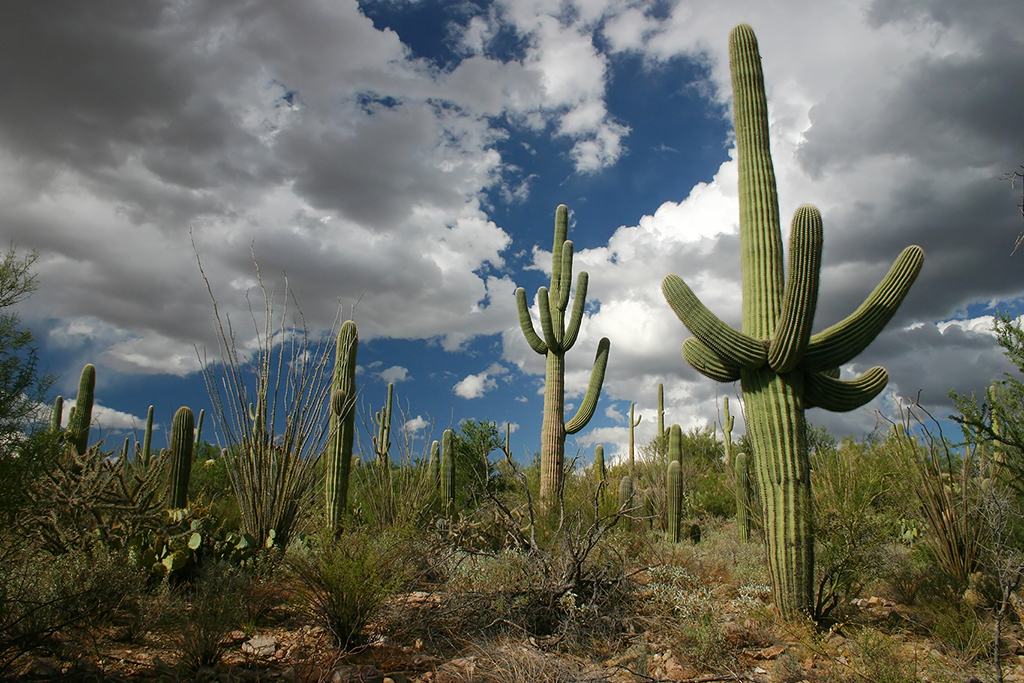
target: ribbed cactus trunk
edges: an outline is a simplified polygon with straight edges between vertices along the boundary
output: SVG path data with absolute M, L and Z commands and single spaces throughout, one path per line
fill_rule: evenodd
M 62 426 L 63 404 L 63 396 L 58 395 L 55 400 L 51 420 L 50 431 L 55 434 L 60 433 Z
M 587 425 L 594 413 L 604 378 L 610 344 L 607 338 L 600 339 L 588 387 L 576 415 L 568 422 L 564 422 L 564 396 L 565 354 L 576 342 L 584 311 L 589 275 L 584 271 L 578 275 L 574 302 L 567 327 L 565 318 L 571 290 L 573 243 L 567 239 L 568 225 L 568 208 L 561 204 L 556 211 L 550 288 L 540 287 L 537 296 L 543 339 L 535 330 L 523 287 L 516 290 L 516 300 L 521 328 L 528 343 L 534 351 L 546 355 L 546 374 L 541 442 L 541 469 L 540 496 L 542 505 L 548 506 L 561 496 L 564 474 L 564 444 L 567 434 L 575 434 Z
M 154 406 L 150 405 L 148 409 L 142 449 L 140 455 L 141 460 L 144 466 L 148 467 L 151 459 L 152 438 L 154 417 Z
M 96 375 L 95 367 L 91 364 L 86 364 L 82 371 L 74 410 L 70 418 L 68 427 L 69 433 L 68 439 L 74 446 L 79 455 L 83 455 L 88 448 L 88 444 L 93 410 Z
M 674 543 L 679 543 L 682 538 L 682 527 L 683 487 L 681 463 L 682 459 L 681 436 L 681 429 L 677 423 L 670 427 L 668 456 L 669 460 L 666 475 L 667 497 L 667 523 L 666 532 L 668 540 Z
M 634 494 L 634 490 L 632 478 L 629 475 L 625 475 L 620 479 L 618 491 L 618 502 L 620 508 L 627 507 L 632 507 L 631 500 Z
M 444 431 L 442 436 L 440 486 L 442 504 L 446 514 L 450 515 L 454 512 L 456 479 L 455 470 L 454 435 L 451 429 Z
M 639 424 L 643 416 L 637 416 L 634 421 L 635 402 L 630 404 L 629 421 L 629 466 L 631 473 L 635 467 L 635 429 Z
M 748 459 L 745 453 L 741 452 L 736 456 L 734 464 L 735 474 L 736 518 L 738 539 L 745 544 L 749 539 L 750 525 L 748 515 L 748 509 L 750 504 L 751 496 Z
M 606 478 L 606 467 L 604 449 L 602 445 L 596 445 L 595 450 L 594 469 L 599 482 L 603 482 Z
M 341 529 L 347 508 L 347 498 L 352 460 L 352 455 L 355 428 L 356 360 L 358 348 L 358 333 L 355 323 L 351 320 L 343 322 L 337 337 L 335 366 L 333 374 L 330 401 L 329 432 L 325 463 L 325 497 L 327 524 L 336 533 Z
M 868 402 L 880 393 L 889 379 L 884 369 L 876 366 L 852 381 L 838 380 L 838 369 L 862 351 L 892 317 L 920 270 L 924 258 L 920 247 L 908 247 L 897 259 L 886 277 L 850 317 L 812 337 L 811 328 L 818 294 L 823 227 L 818 209 L 806 204 L 797 209 L 790 234 L 789 267 L 784 280 L 782 241 L 775 181 L 769 146 L 768 114 L 757 42 L 751 27 L 741 24 L 733 30 L 729 44 L 738 155 L 743 312 L 742 331 L 735 331 L 710 312 L 678 276 L 667 275 L 662 286 L 667 300 L 694 337 L 685 341 L 682 354 L 689 364 L 710 378 L 727 382 L 741 381 L 755 471 L 762 498 L 768 562 L 776 608 L 786 618 L 810 613 L 813 606 L 813 518 L 804 408 L 817 406 L 834 411 L 849 411 Z
M 174 416 L 172 423 L 169 452 L 168 493 L 168 507 L 173 509 L 186 508 L 188 501 L 188 488 L 192 463 L 194 440 L 194 417 L 192 411 L 187 407 L 180 407 Z
M 730 466 L 733 460 L 732 451 L 732 431 L 734 426 L 735 418 L 730 414 L 729 405 L 729 399 L 727 395 L 723 399 L 724 407 L 723 411 L 724 413 L 722 429 L 724 437 L 723 444 L 725 460 L 725 465 Z

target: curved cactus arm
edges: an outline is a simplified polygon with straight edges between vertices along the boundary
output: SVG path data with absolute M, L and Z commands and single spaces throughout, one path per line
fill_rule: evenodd
M 764 345 L 758 340 L 734 329 L 722 321 L 707 308 L 703 304 L 681 278 L 673 274 L 669 274 L 663 279 L 662 288 L 664 296 L 678 317 L 696 338 L 721 357 L 745 369 L 757 369 L 765 363 L 767 357 Z
M 542 330 L 545 342 L 549 351 L 558 353 L 561 348 L 553 323 L 549 302 L 549 294 L 548 289 L 543 286 L 539 288 L 537 297 Z M 561 330 L 556 331 L 561 334 Z
M 578 276 L 575 293 L 575 298 L 568 326 L 562 341 L 562 347 L 563 351 L 567 351 L 573 347 L 577 339 L 583 316 L 589 280 L 589 274 L 585 271 L 581 271 Z
M 806 404 L 813 407 L 820 407 L 833 412 L 847 412 L 863 406 L 877 396 L 884 388 L 888 381 L 888 373 L 884 368 L 877 366 L 870 369 L 854 380 L 846 381 L 835 379 L 821 373 L 806 373 L 804 383 L 804 399 Z
M 536 332 L 530 314 L 525 291 L 522 287 L 516 289 L 516 300 L 519 317 L 520 326 L 528 343 L 533 350 L 540 354 L 547 354 L 548 347 Z
M 854 313 L 844 320 L 811 337 L 807 350 L 799 366 L 808 371 L 822 370 L 843 365 L 860 353 L 869 345 L 894 315 L 919 273 L 923 264 L 924 252 L 919 246 L 914 245 L 906 248 L 896 260 L 885 277 Z
M 595 412 L 604 378 L 610 346 L 610 342 L 606 336 L 600 340 L 597 351 L 587 391 L 581 404 L 575 416 L 565 424 L 565 430 L 567 434 L 574 434 L 580 431 L 590 420 Z
M 557 284 L 557 306 L 559 310 L 564 312 L 567 309 L 570 291 L 574 246 L 572 241 L 567 240 L 562 244 L 561 253 L 561 271 L 560 280 Z
M 802 205 L 794 214 L 790 236 L 790 262 L 783 297 L 782 312 L 769 347 L 768 363 L 776 372 L 785 373 L 795 368 L 803 356 L 809 342 L 819 291 L 823 236 L 821 215 L 817 208 L 811 205 Z
M 690 366 L 702 374 L 711 379 L 722 382 L 730 382 L 739 381 L 741 374 L 741 366 L 723 358 L 695 338 L 689 338 L 682 344 L 682 356 Z

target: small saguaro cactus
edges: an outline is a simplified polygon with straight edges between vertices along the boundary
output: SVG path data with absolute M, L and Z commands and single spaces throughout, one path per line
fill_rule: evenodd
M 439 441 L 435 440 L 431 443 L 430 455 L 428 465 L 427 473 L 429 485 L 431 490 L 439 490 L 440 486 L 440 453 L 441 447 Z
M 635 403 L 631 402 L 629 416 L 629 466 L 631 473 L 635 466 L 635 457 L 634 453 L 635 437 L 635 427 L 638 426 L 642 419 L 642 415 L 634 417 Z
M 355 322 L 348 320 L 341 325 L 336 342 L 335 364 L 332 378 L 328 441 L 325 461 L 325 500 L 328 526 L 335 532 L 340 530 L 347 506 L 347 495 L 353 455 L 356 385 L 355 381 L 358 334 Z
M 373 437 L 373 448 L 382 466 L 389 465 L 390 459 L 390 447 L 391 425 L 394 385 L 393 383 L 389 383 L 386 404 L 380 411 L 376 412 L 375 417 L 376 433 Z
M 63 396 L 58 395 L 55 400 L 51 420 L 50 431 L 55 434 L 60 432 L 62 427 L 63 401 Z
M 749 538 L 750 525 L 748 515 L 748 508 L 750 504 L 751 496 L 748 459 L 745 453 L 739 452 L 736 456 L 734 464 L 735 473 L 736 517 L 738 539 L 742 542 L 747 542 Z
M 723 399 L 724 409 L 724 414 L 722 428 L 724 439 L 723 443 L 725 460 L 726 467 L 732 464 L 732 431 L 734 426 L 735 418 L 730 414 L 729 405 L 729 399 L 726 395 Z
M 610 345 L 608 338 L 602 338 L 599 343 L 588 387 L 576 415 L 568 422 L 564 422 L 564 390 L 565 354 L 576 342 L 583 316 L 589 277 L 586 271 L 579 272 L 573 308 L 566 327 L 565 316 L 569 301 L 572 275 L 573 243 L 567 239 L 568 225 L 568 208 L 561 204 L 556 211 L 550 288 L 540 286 L 537 296 L 543 339 L 535 331 L 524 288 L 517 288 L 516 296 L 520 325 L 527 342 L 534 351 L 546 356 L 546 373 L 541 443 L 541 467 L 540 498 L 545 505 L 561 494 L 564 475 L 564 443 L 567 434 L 575 434 L 586 426 L 594 414 L 603 383 Z
M 810 204 L 797 208 L 790 233 L 789 266 L 785 279 L 777 193 L 769 146 L 768 117 L 761 62 L 753 29 L 740 23 L 730 36 L 730 65 L 734 95 L 734 113 L 738 155 L 742 289 L 742 331 L 736 331 L 707 309 L 678 275 L 667 275 L 661 288 L 669 304 L 694 337 L 685 341 L 682 352 L 688 364 L 712 379 L 729 383 L 740 379 L 755 471 L 762 499 L 769 568 L 775 606 L 782 616 L 792 619 L 810 612 L 813 606 L 813 527 L 811 486 L 804 411 L 811 406 L 846 412 L 863 405 L 880 393 L 889 379 L 885 370 L 876 366 L 852 381 L 838 380 L 838 369 L 866 348 L 892 317 L 921 269 L 924 251 L 914 245 L 904 250 L 883 280 L 850 317 L 812 336 L 811 329 L 818 295 L 823 233 L 820 212 Z
M 74 446 L 79 455 L 83 455 L 88 447 L 89 435 L 93 409 L 96 374 L 95 367 L 91 364 L 86 364 L 82 370 L 75 407 L 70 417 L 68 426 L 69 434 L 68 439 Z
M 680 543 L 682 531 L 681 525 L 683 492 L 682 474 L 680 462 L 676 460 L 670 460 L 666 472 L 667 500 L 667 525 L 666 534 L 669 541 L 673 543 Z
M 658 413 L 657 434 L 656 436 L 660 455 L 662 459 L 667 459 L 668 445 L 667 441 L 668 437 L 666 432 L 665 423 L 664 398 L 664 387 L 663 383 L 659 383 L 658 392 Z
M 620 509 L 631 507 L 631 500 L 634 494 L 634 490 L 632 478 L 628 475 L 625 475 L 620 479 L 618 491 L 618 501 Z
M 440 485 L 442 505 L 448 514 L 452 513 L 455 500 L 455 469 L 454 432 L 449 429 L 444 431 L 442 436 Z
M 603 445 L 595 445 L 594 469 L 599 482 L 603 482 L 606 478 L 606 467 L 604 450 Z
M 168 507 L 172 509 L 186 508 L 188 499 L 188 488 L 193 455 L 194 437 L 194 417 L 192 411 L 187 407 L 180 407 L 173 417 L 169 448 L 170 460 L 168 475 Z
M 143 465 L 148 467 L 151 459 L 151 449 L 153 428 L 154 416 L 154 406 L 150 405 L 148 409 L 142 449 L 140 455 Z

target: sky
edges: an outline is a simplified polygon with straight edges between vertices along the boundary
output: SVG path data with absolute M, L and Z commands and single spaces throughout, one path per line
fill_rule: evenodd
M 638 441 L 654 437 L 658 383 L 665 385 L 666 421 L 687 429 L 719 422 L 725 395 L 743 432 L 739 385 L 716 384 L 689 368 L 679 354 L 688 333 L 660 295 L 661 278 L 675 272 L 725 321 L 739 325 L 740 293 L 737 183 L 727 49 L 730 28 L 746 21 L 759 36 L 784 234 L 796 206 L 814 202 L 823 214 L 825 238 L 816 331 L 842 319 L 858 307 L 905 245 L 919 244 L 927 256 L 918 280 L 886 330 L 842 372 L 847 378 L 881 364 L 891 375 L 887 391 L 863 409 L 840 415 L 811 409 L 808 419 L 840 436 L 864 437 L 910 397 L 939 417 L 952 413 L 947 391 L 976 392 L 1010 369 L 989 330 L 995 310 L 1024 313 L 1024 253 L 1010 254 L 1022 229 L 1021 188 L 1001 178 L 1024 164 L 1024 6 L 1017 0 L 853 0 L 847 1 L 437 0 L 129 0 L 82 3 L 5 0 L 0 15 L 0 239 L 37 252 L 38 290 L 18 311 L 37 338 L 43 365 L 59 377 L 54 392 L 73 399 L 83 364 L 97 365 L 96 432 L 115 444 L 155 406 L 158 430 L 180 405 L 210 408 L 198 358 L 218 357 L 212 300 L 198 267 L 198 254 L 221 315 L 231 317 L 239 350 L 250 349 L 264 307 L 253 262 L 282 310 L 286 290 L 313 336 L 328 334 L 339 315 L 355 320 L 360 334 L 357 380 L 366 421 L 395 382 L 395 426 L 415 454 L 466 417 L 512 424 L 512 450 L 522 459 L 539 449 L 545 359 L 531 350 L 519 329 L 514 292 L 524 286 L 536 314 L 535 291 L 548 281 L 555 206 L 569 205 L 576 270 L 590 273 L 587 307 L 579 339 L 567 356 L 567 408 L 579 404 L 601 336 L 612 344 L 597 414 L 566 448 L 587 460 L 598 442 L 614 457 L 627 447 L 629 403 L 636 402 Z

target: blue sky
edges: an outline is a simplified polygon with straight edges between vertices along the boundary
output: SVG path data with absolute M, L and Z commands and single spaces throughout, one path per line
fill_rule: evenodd
M 729 2 L 710 3 L 614 0 L 457 2 L 296 0 L 290 3 L 193 0 L 47 4 L 14 0 L 0 4 L 0 73 L 6 93 L 0 105 L 0 238 L 39 252 L 40 290 L 20 309 L 65 397 L 73 397 L 83 363 L 98 366 L 97 420 L 114 442 L 153 405 L 166 423 L 178 406 L 209 407 L 195 348 L 216 352 L 211 302 L 197 268 L 193 237 L 221 308 L 237 322 L 247 320 L 245 292 L 255 284 L 251 247 L 266 283 L 283 292 L 284 274 L 313 331 L 328 330 L 341 304 L 360 326 L 359 385 L 365 403 L 380 406 L 391 378 L 416 448 L 466 417 L 514 423 L 513 447 L 521 457 L 538 449 L 544 360 L 528 348 L 518 328 L 513 291 L 547 284 L 554 210 L 560 202 L 570 206 L 577 266 L 590 274 L 587 316 L 566 377 L 570 404 L 579 402 L 600 336 L 612 339 L 608 373 L 596 416 L 570 448 L 603 443 L 614 455 L 629 443 L 625 417 L 633 400 L 642 416 L 640 440 L 652 437 L 658 382 L 666 384 L 668 420 L 688 428 L 717 420 L 723 395 L 738 397 L 739 386 L 718 386 L 687 368 L 678 351 L 687 333 L 660 296 L 660 280 L 670 271 L 685 277 L 709 307 L 731 323 L 739 318 L 738 222 L 727 66 L 727 33 L 742 20 L 757 31 L 764 62 L 782 216 L 808 201 L 823 210 L 826 243 L 816 330 L 842 319 L 858 305 L 906 244 L 921 244 L 927 259 L 920 278 L 889 328 L 844 373 L 851 375 L 878 363 L 890 370 L 890 389 L 866 409 L 840 416 L 812 410 L 808 419 L 841 435 L 864 436 L 907 395 L 919 398 L 936 416 L 950 413 L 946 390 L 976 391 L 1008 368 L 987 328 L 994 308 L 1020 313 L 1024 282 L 1012 245 L 1022 227 L 1018 190 L 999 178 L 1023 161 L 1024 10 L 1018 2 Z M 239 325 L 243 347 L 252 330 Z

